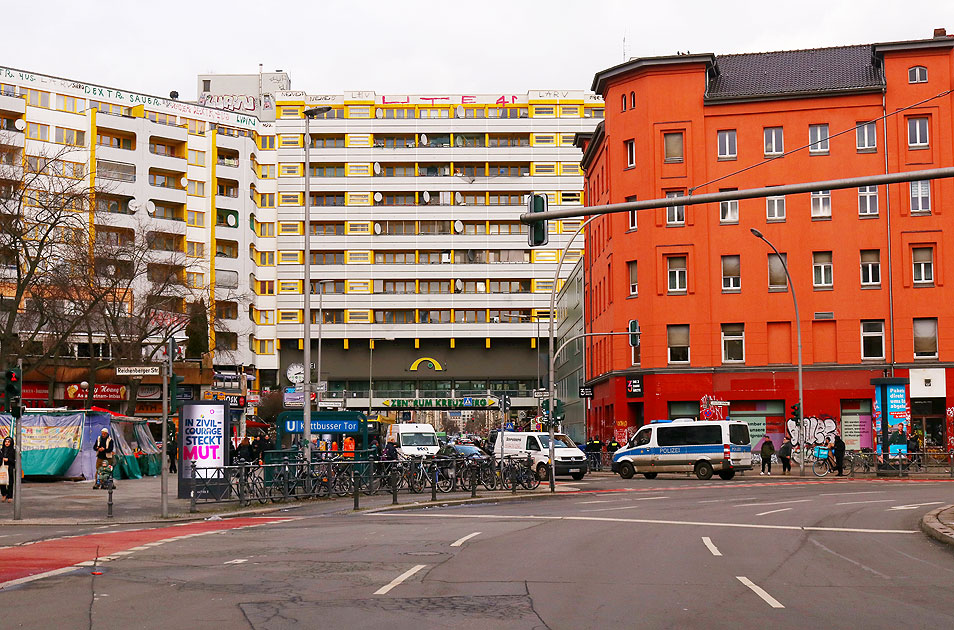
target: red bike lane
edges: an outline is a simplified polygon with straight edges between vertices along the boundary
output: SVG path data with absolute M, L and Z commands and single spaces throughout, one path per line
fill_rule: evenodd
M 107 532 L 59 538 L 20 545 L 0 549 L 0 590 L 39 579 L 73 571 L 129 555 L 143 547 L 154 547 L 165 543 L 228 530 L 260 526 L 294 520 L 286 517 L 245 517 L 165 526 L 154 528 Z

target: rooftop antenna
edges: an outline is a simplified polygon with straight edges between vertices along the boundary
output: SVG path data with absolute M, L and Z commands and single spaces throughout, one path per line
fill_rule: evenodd
M 626 36 L 625 32 L 622 39 L 622 61 L 625 62 L 628 60 Z

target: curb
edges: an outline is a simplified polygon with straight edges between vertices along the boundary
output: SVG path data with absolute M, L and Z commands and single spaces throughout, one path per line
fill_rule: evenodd
M 0 528 L 18 526 L 69 526 L 102 525 L 158 524 L 167 523 L 172 524 L 206 520 L 213 516 L 223 519 L 268 514 L 296 508 L 303 504 L 293 504 L 259 509 L 228 512 L 208 512 L 184 515 L 178 514 L 164 519 L 157 516 L 149 518 L 145 517 L 133 518 L 72 519 L 62 518 L 34 519 L 23 519 L 16 521 L 7 521 L 0 523 Z
M 938 517 L 943 512 L 947 510 L 954 509 L 954 505 L 946 505 L 931 511 L 923 516 L 920 522 L 920 528 L 924 533 L 938 541 L 950 545 L 954 545 L 954 529 L 942 523 Z
M 554 498 L 564 496 L 573 496 L 580 491 L 567 491 L 551 493 L 547 491 L 513 495 L 509 493 L 499 496 L 487 496 L 475 498 L 454 499 L 434 502 L 430 501 L 400 504 L 360 510 L 361 514 L 371 514 L 383 512 L 396 511 L 425 508 L 429 507 L 476 504 L 495 503 L 502 501 L 509 501 L 532 498 Z

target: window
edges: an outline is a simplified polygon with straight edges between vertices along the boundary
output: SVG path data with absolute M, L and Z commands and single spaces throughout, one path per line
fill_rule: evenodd
M 189 165 L 200 166 L 205 166 L 205 152 L 192 149 L 189 149 L 187 155 L 187 160 Z
M 685 206 L 680 205 L 678 206 L 671 206 L 667 207 L 667 225 L 672 226 L 685 225 Z M 668 191 L 666 194 L 666 198 L 674 198 L 683 196 L 681 191 Z
M 788 285 L 786 272 L 787 254 L 777 255 L 773 253 L 768 255 L 769 267 L 769 290 L 786 290 Z
M 27 138 L 35 140 L 45 141 L 49 141 L 49 126 L 32 122 L 27 122 Z
M 914 318 L 913 323 L 914 345 L 914 354 L 915 358 L 938 358 L 938 343 L 937 318 Z
M 724 224 L 737 224 L 739 221 L 739 200 L 729 200 L 720 202 L 720 222 Z M 731 192 L 738 189 L 721 189 L 720 192 Z
M 635 140 L 628 140 L 624 142 L 627 159 L 627 167 L 634 167 L 636 164 Z
M 784 152 L 783 127 L 769 127 L 764 129 L 764 156 L 780 155 Z
M 831 194 L 829 190 L 816 191 L 811 193 L 811 215 L 813 219 L 820 218 L 831 218 Z
M 741 288 L 740 255 L 728 255 L 721 258 L 722 266 L 722 284 L 723 292 L 739 292 Z
M 884 359 L 884 320 L 861 321 L 862 351 L 862 360 L 874 360 Z
M 927 67 L 922 66 L 914 66 L 909 69 L 908 74 L 908 79 L 909 83 L 926 83 L 928 79 Z
M 857 123 L 856 132 L 856 147 L 859 152 L 875 151 L 877 147 L 877 143 L 876 122 Z
M 85 145 L 85 132 L 61 127 L 55 127 L 55 142 L 74 146 L 81 146 Z
M 928 123 L 929 119 L 926 117 L 914 117 L 908 119 L 908 145 L 909 149 L 915 149 L 926 148 L 929 146 Z
M 58 94 L 56 97 L 56 109 L 58 110 L 76 113 L 82 112 L 85 108 L 85 99 L 66 95 Z
M 200 242 L 187 241 L 187 256 L 191 257 L 200 258 L 204 257 L 205 249 L 205 243 Z
M 723 130 L 717 132 L 717 139 L 718 151 L 717 155 L 719 160 L 733 160 L 737 158 L 737 134 L 736 130 Z
M 48 108 L 50 107 L 50 93 L 43 91 L 33 89 L 23 88 L 21 91 L 21 96 L 25 98 L 28 105 L 39 107 Z
M 684 137 L 682 132 L 663 133 L 665 158 L 665 162 L 670 163 L 681 163 L 684 159 Z
M 187 225 L 194 227 L 204 227 L 205 223 L 205 213 L 191 210 L 187 212 Z
M 933 247 L 914 247 L 912 250 L 913 272 L 913 279 L 915 284 L 924 285 L 933 285 Z
M 689 325 L 667 325 L 668 363 L 688 363 L 690 358 L 689 349 Z
M 809 126 L 809 150 L 810 154 L 829 154 L 829 128 L 828 124 L 816 124 Z
M 930 181 L 925 180 L 921 181 L 915 181 L 909 182 L 910 188 L 911 214 L 930 214 L 931 210 L 930 187 Z
M 621 95 L 621 112 L 625 112 L 627 109 L 627 97 L 625 93 Z
M 671 293 L 685 293 L 687 289 L 687 258 L 684 256 L 667 256 L 668 282 L 668 291 Z
M 785 198 L 784 196 L 766 197 L 766 217 L 768 221 L 784 221 L 786 217 Z
M 205 182 L 198 181 L 194 180 L 188 180 L 187 185 L 187 190 L 189 195 L 198 196 L 205 196 Z
M 831 288 L 833 285 L 833 275 L 832 252 L 813 252 L 813 285 L 815 289 L 824 288 Z
M 733 324 L 722 324 L 721 328 L 722 342 L 722 363 L 744 362 L 744 324 L 739 323 Z
M 632 210 L 627 212 L 628 218 L 629 230 L 637 230 L 637 211 Z M 635 198 L 627 198 L 627 201 L 635 201 Z
M 861 282 L 862 286 L 879 286 L 881 281 L 880 278 L 880 250 L 861 250 Z
M 627 263 L 629 275 L 629 294 L 633 296 L 638 295 L 638 278 L 637 261 L 630 261 Z
M 630 95 L 630 109 L 635 109 L 635 100 L 636 102 L 635 92 L 631 90 Z
M 878 186 L 864 186 L 858 188 L 858 200 L 859 216 L 877 216 L 879 211 L 878 208 Z
M 186 285 L 192 288 L 204 288 L 204 274 L 195 272 L 186 272 Z

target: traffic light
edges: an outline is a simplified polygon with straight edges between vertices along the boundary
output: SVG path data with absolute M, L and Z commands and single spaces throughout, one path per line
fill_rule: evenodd
M 631 347 L 638 347 L 640 344 L 640 335 L 641 333 L 639 325 L 639 321 L 634 319 L 629 321 L 628 331 L 629 333 L 629 343 Z
M 528 240 L 531 247 L 546 245 L 548 242 L 548 225 L 546 220 L 540 220 L 529 225 L 529 236 Z M 532 194 L 528 198 L 528 213 L 536 213 L 548 211 L 548 196 Z
M 20 368 L 12 368 L 5 371 L 4 393 L 7 412 L 19 418 L 20 405 L 22 390 L 22 374 Z
M 511 399 L 509 395 L 505 394 L 500 397 L 501 407 L 502 411 L 505 413 L 509 411 L 511 404 Z
M 801 417 L 800 412 L 800 404 L 796 403 L 791 406 L 792 420 L 798 421 Z
M 178 393 L 179 385 L 183 383 L 186 378 L 172 373 L 169 383 L 169 412 L 171 416 L 178 412 L 179 404 Z
M 562 422 L 565 417 L 565 410 L 563 401 L 559 399 L 555 399 L 554 404 L 554 408 L 553 419 L 554 423 Z

